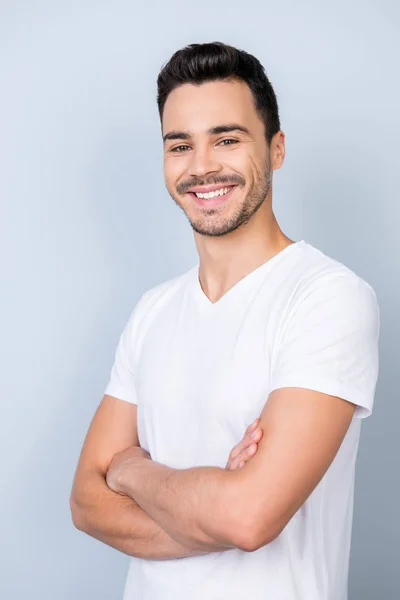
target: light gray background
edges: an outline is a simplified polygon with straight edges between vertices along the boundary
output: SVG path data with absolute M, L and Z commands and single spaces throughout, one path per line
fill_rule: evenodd
M 373 285 L 381 306 L 381 363 L 374 415 L 364 423 L 358 461 L 350 581 L 350 600 L 399 599 L 399 415 L 398 375 L 400 250 L 399 243 L 399 84 L 400 28 L 399 5 L 393 0 L 369 2 L 252 1 L 150 2 L 33 1 L 0 3 L 0 110 L 1 402 L 1 563 L 0 597 L 5 600 L 121 599 L 129 558 L 73 529 L 68 504 L 72 479 L 83 439 L 108 379 L 118 337 L 138 297 L 144 290 L 189 268 L 197 259 L 190 226 L 164 190 L 160 133 L 155 97 L 157 72 L 174 51 L 187 43 L 220 40 L 253 52 L 265 66 L 278 95 L 283 129 L 287 137 L 287 157 L 284 167 L 274 175 L 274 208 L 283 230 L 295 240 L 303 238 L 349 266 Z

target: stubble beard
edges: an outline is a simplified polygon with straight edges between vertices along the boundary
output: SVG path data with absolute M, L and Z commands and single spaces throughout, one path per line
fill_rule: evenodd
M 190 218 L 177 198 L 169 192 L 178 207 L 182 209 L 188 219 L 191 226 L 194 231 L 202 236 L 217 237 L 226 235 L 245 225 L 258 210 L 262 205 L 270 192 L 272 180 L 272 172 L 268 168 L 264 174 L 264 177 L 259 179 L 257 183 L 250 189 L 242 203 L 231 217 L 227 219 L 221 219 L 219 223 L 216 218 L 221 211 L 217 208 L 205 209 L 206 215 L 196 220 Z

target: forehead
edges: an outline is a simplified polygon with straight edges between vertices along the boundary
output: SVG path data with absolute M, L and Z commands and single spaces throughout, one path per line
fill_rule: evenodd
M 173 129 L 191 130 L 195 132 L 205 131 L 211 127 L 222 123 L 233 122 L 241 124 L 252 130 L 264 125 L 256 111 L 253 96 L 250 89 L 245 82 L 236 80 L 232 81 L 225 81 L 207 82 L 199 85 L 189 84 L 184 84 L 174 89 L 169 95 L 164 106 L 163 121 L 163 133 Z

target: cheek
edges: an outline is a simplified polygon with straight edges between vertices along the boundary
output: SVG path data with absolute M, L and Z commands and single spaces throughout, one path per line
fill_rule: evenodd
M 260 162 L 260 157 L 254 158 L 253 156 L 250 164 L 249 167 L 249 174 L 253 182 L 253 183 L 259 181 L 261 177 L 262 179 L 264 172 L 265 174 L 265 163 L 263 167 L 263 164 L 261 160 Z
M 178 160 L 174 161 L 166 159 L 164 161 L 164 176 L 166 184 L 169 189 L 176 187 L 177 183 L 184 177 L 185 169 L 183 162 Z
M 248 152 L 246 147 L 241 151 L 236 151 L 231 153 L 231 155 L 226 157 L 225 164 L 227 172 L 233 171 L 241 174 L 243 178 L 247 181 L 247 179 L 251 179 L 254 177 L 255 167 L 257 161 L 257 157 L 253 155 L 253 153 Z

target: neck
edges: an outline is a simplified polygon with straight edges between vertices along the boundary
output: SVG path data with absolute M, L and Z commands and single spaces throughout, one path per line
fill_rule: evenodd
M 277 222 L 270 203 L 265 202 L 247 223 L 225 236 L 215 237 L 201 236 L 195 232 L 195 240 L 200 260 L 199 277 L 202 288 L 204 292 L 212 302 L 216 302 L 222 296 L 241 279 L 277 254 L 293 242 L 281 230 Z

